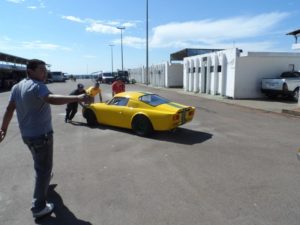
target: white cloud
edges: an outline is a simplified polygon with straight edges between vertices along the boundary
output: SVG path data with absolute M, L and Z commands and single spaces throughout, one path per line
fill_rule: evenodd
M 70 20 L 71 21 L 80 23 L 84 23 L 84 21 L 77 17 L 71 16 L 62 16 L 62 19 Z
M 108 25 L 115 26 L 115 27 L 119 25 L 121 23 L 117 21 L 108 21 L 107 23 Z
M 209 20 L 191 21 L 180 23 L 172 23 L 155 27 L 153 30 L 154 33 L 150 45 L 153 47 L 180 47 L 194 45 L 205 45 L 203 46 L 213 45 L 217 43 L 224 43 L 232 41 L 241 40 L 245 38 L 250 38 L 265 34 L 273 27 L 289 15 L 286 13 L 281 13 L 275 12 L 273 13 L 263 14 L 251 17 L 249 16 L 236 17 L 222 20 Z
M 115 27 L 119 26 L 123 26 L 126 28 L 136 27 L 136 23 L 138 22 L 130 22 L 122 23 L 122 24 L 118 21 L 104 21 L 96 20 L 88 18 L 82 19 L 78 17 L 72 16 L 63 16 L 60 18 L 65 19 L 74 22 L 82 23 L 86 24 L 86 28 L 84 29 L 88 32 L 91 32 L 107 34 L 117 34 L 121 32 Z
M 8 2 L 16 3 L 17 4 L 25 2 L 25 0 L 5 0 Z
M 123 45 L 125 45 L 135 48 L 145 48 L 146 44 L 146 40 L 143 38 L 129 36 L 125 36 L 123 39 Z M 119 45 L 120 43 L 120 39 L 117 39 L 112 42 L 116 45 Z
M 71 50 L 70 48 L 61 46 L 59 45 L 49 43 L 45 43 L 41 41 L 33 41 L 31 42 L 22 42 L 20 45 L 20 47 L 24 49 L 41 50 L 67 50 L 65 51 Z
M 35 10 L 41 8 L 46 8 L 44 1 L 45 0 L 37 0 L 37 4 L 39 5 L 35 5 L 27 6 L 28 9 Z M 17 4 L 25 3 L 27 1 L 25 0 L 7 0 L 5 1 Z
M 101 23 L 95 22 L 94 22 L 90 24 L 86 27 L 86 31 L 90 32 L 94 32 L 108 34 L 116 34 L 120 32 L 117 28 L 113 26 L 107 25 Z
M 39 7 L 35 6 L 28 6 L 27 8 L 30 9 L 35 10 Z
M 57 50 L 64 51 L 68 51 L 72 50 L 71 48 L 62 46 L 60 45 L 50 43 L 46 43 L 41 41 L 27 41 L 21 42 L 13 40 L 9 37 L 5 36 L 0 36 L 0 49 L 4 51 L 19 50 L 17 51 L 28 50 L 41 50 L 48 51 L 46 50 L 53 51 Z
M 136 23 L 128 22 L 124 23 L 121 25 L 125 27 L 125 28 L 136 27 Z

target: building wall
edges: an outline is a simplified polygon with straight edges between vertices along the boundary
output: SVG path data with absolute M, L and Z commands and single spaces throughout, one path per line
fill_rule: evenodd
M 184 62 L 183 86 L 184 90 L 191 92 L 199 93 L 203 93 L 215 95 L 221 95 L 230 97 L 234 97 L 235 76 L 236 58 L 239 53 L 238 49 L 234 48 L 217 52 L 200 55 L 191 57 L 185 57 Z
M 261 78 L 274 78 L 279 77 L 282 72 L 287 71 L 292 69 L 291 65 L 294 65 L 294 70 L 300 70 L 300 54 L 294 53 L 266 53 L 250 52 L 239 56 L 237 63 L 236 71 L 235 98 L 260 98 L 264 96 L 261 92 Z
M 145 70 L 144 72 L 145 68 L 143 67 L 138 67 L 140 68 L 136 68 L 130 69 L 128 70 L 130 78 L 131 79 L 133 79 L 138 83 L 146 84 L 147 83 L 145 75 Z
M 165 87 L 165 82 L 166 72 L 166 68 L 165 70 L 166 65 L 164 64 L 159 64 L 157 65 L 153 65 L 149 67 L 150 85 L 151 85 L 155 87 Z
M 174 64 L 168 62 L 164 63 L 150 66 L 148 70 L 149 77 L 148 79 L 149 85 L 156 87 L 182 87 L 182 72 L 183 68 L 182 64 Z M 145 67 L 138 67 L 140 68 L 129 69 L 130 79 L 135 79 L 138 83 L 147 84 L 146 70 Z
M 166 65 L 166 74 L 165 87 L 171 88 L 172 87 L 182 87 L 183 85 L 183 64 L 177 63 L 171 63 L 167 62 Z
M 291 70 L 291 65 L 293 65 L 295 70 L 300 70 L 300 53 L 274 53 L 254 52 L 240 53 L 240 50 L 236 48 L 190 57 L 186 57 L 184 60 L 183 77 L 183 87 L 185 91 L 191 92 L 225 96 L 231 98 L 259 98 L 263 96 L 260 89 L 261 79 L 264 78 L 277 77 L 284 71 Z

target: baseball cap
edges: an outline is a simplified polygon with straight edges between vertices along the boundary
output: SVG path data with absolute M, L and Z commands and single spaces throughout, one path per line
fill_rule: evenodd
M 79 88 L 84 88 L 84 85 L 80 83 L 76 86 Z

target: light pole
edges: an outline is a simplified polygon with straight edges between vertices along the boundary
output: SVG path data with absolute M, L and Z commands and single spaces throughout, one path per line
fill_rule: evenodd
M 118 26 L 117 29 L 119 29 L 121 32 L 121 56 L 122 70 L 122 75 L 124 70 L 123 65 L 123 39 L 122 41 L 123 37 L 122 34 L 124 29 L 126 28 L 123 26 Z
M 113 74 L 113 68 L 114 70 L 113 65 L 113 46 L 115 45 L 111 44 L 109 45 L 111 48 L 111 60 L 112 72 L 112 76 Z
M 149 69 L 148 64 L 149 60 L 148 47 L 148 0 L 146 0 L 146 84 L 149 85 Z

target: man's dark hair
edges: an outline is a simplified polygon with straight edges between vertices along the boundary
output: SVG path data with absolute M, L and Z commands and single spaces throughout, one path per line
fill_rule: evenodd
M 46 65 L 46 63 L 44 61 L 36 59 L 31 59 L 33 60 L 29 60 L 27 63 L 27 70 L 29 69 L 34 70 L 40 65 Z

